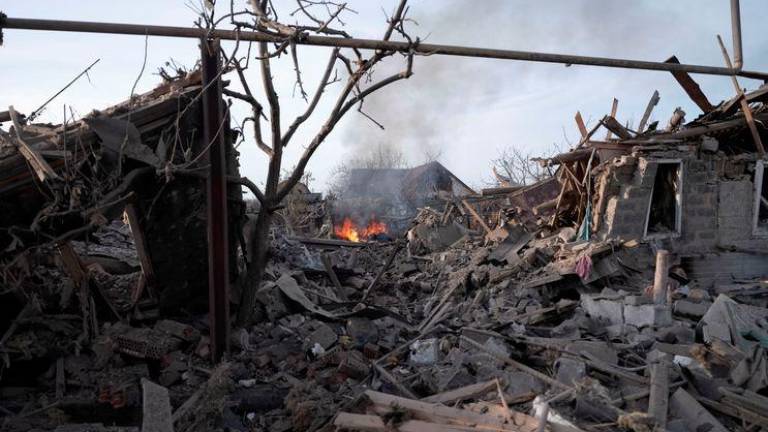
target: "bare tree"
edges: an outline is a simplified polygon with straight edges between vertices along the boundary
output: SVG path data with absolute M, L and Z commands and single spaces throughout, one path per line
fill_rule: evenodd
M 243 93 L 225 89 L 225 94 L 250 105 L 253 114 L 242 123 L 252 125 L 256 145 L 267 155 L 269 162 L 263 192 L 252 183 L 248 185 L 261 205 L 250 239 L 251 251 L 247 251 L 251 259 L 247 272 L 237 322 L 242 325 L 250 323 L 256 300 L 256 293 L 261 282 L 268 257 L 269 233 L 275 213 L 288 194 L 304 175 L 308 162 L 345 114 L 354 108 L 363 115 L 363 102 L 367 96 L 393 83 L 411 77 L 414 53 L 411 49 L 401 53 L 404 57 L 404 68 L 399 72 L 379 80 L 373 79 L 372 70 L 385 59 L 394 55 L 396 51 L 378 50 L 367 56 L 357 49 L 343 52 L 338 48 L 332 50 L 315 92 L 311 96 L 307 93 L 299 65 L 296 42 L 308 34 L 319 34 L 343 37 L 350 37 L 345 31 L 334 28 L 343 12 L 348 11 L 346 4 L 322 0 L 296 0 L 294 10 L 288 15 L 298 22 L 289 25 L 280 22 L 278 12 L 271 0 L 249 0 L 249 8 L 236 12 L 231 4 L 229 14 L 214 21 L 212 7 L 210 14 L 203 14 L 206 27 L 211 28 L 227 17 L 236 30 L 249 29 L 267 34 L 280 42 L 273 44 L 262 42 L 257 44 L 258 54 L 255 58 L 266 102 L 255 97 L 248 75 L 249 56 L 238 58 L 236 51 L 228 55 L 224 53 L 227 64 L 239 78 Z M 297 131 L 315 112 L 328 87 L 337 82 L 343 83 L 332 109 L 325 116 L 325 121 L 309 142 L 305 144 L 304 151 L 290 173 L 281 180 L 281 171 L 283 164 L 283 150 L 291 141 Z M 272 71 L 272 60 L 283 55 L 288 56 L 294 64 L 295 87 L 307 103 L 306 110 L 284 129 L 281 108 Z M 404 29 L 407 0 L 401 0 L 393 14 L 389 17 L 382 40 L 387 41 L 396 33 L 414 46 L 419 43 L 410 38 Z M 347 77 L 339 78 L 335 72 L 338 64 Z M 262 128 L 263 122 L 268 122 L 268 131 Z
M 548 167 L 544 166 L 538 162 L 538 157 L 553 155 L 560 151 L 559 146 L 553 145 L 552 149 L 544 154 L 537 154 L 534 156 L 530 151 L 526 152 L 517 147 L 508 147 L 498 151 L 498 156 L 490 162 L 494 178 L 491 183 L 498 186 L 522 186 L 531 184 L 551 176 L 552 174 Z

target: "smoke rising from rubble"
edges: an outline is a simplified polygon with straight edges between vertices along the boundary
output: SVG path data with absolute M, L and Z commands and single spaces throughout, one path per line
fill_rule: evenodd
M 557 3 L 514 0 L 486 0 L 479 2 L 464 0 L 440 1 L 440 6 L 425 1 L 412 3 L 410 17 L 419 24 L 406 24 L 411 36 L 428 42 L 560 53 L 622 57 L 634 56 L 660 60 L 674 49 L 674 42 L 664 39 L 656 29 L 680 24 L 680 11 L 661 10 L 654 16 L 649 16 L 648 7 L 667 7 L 643 2 L 618 2 L 610 0 L 577 0 Z M 388 146 L 402 151 L 412 166 L 436 158 L 451 142 L 451 128 L 467 127 L 468 114 L 479 106 L 491 106 L 502 103 L 526 104 L 525 98 L 515 99 L 519 93 L 544 90 L 544 77 L 551 83 L 552 75 L 562 77 L 562 84 L 567 85 L 568 77 L 575 73 L 584 73 L 585 69 L 559 67 L 555 70 L 536 63 L 436 56 L 415 58 L 413 76 L 367 98 L 363 110 L 386 128 L 382 130 L 371 121 L 354 112 L 344 124 L 341 140 L 351 158 Z M 394 56 L 374 72 L 374 79 L 381 79 L 404 68 L 404 57 Z M 499 148 L 515 143 L 506 142 L 505 137 L 498 136 Z M 461 143 L 470 155 L 472 143 Z M 553 127 L 558 128 L 566 120 L 558 119 Z M 558 103 L 571 103 L 576 101 L 562 100 Z

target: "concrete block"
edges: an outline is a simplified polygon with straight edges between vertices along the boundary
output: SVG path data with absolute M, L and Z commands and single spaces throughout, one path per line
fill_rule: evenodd
M 706 152 L 713 153 L 717 153 L 717 151 L 720 147 L 720 143 L 718 142 L 716 138 L 709 137 L 704 135 L 701 140 L 701 150 Z
M 593 318 L 607 322 L 611 324 L 624 324 L 623 302 L 615 300 L 602 299 L 592 295 L 581 295 L 582 306 L 588 315 Z
M 586 377 L 586 366 L 585 362 L 576 359 L 564 357 L 560 357 L 556 362 L 557 372 L 555 377 L 557 381 L 570 386 Z
M 314 346 L 314 344 L 319 344 L 323 349 L 327 350 L 338 340 L 338 336 L 329 326 L 324 323 L 320 323 L 318 328 L 309 336 L 309 341 L 311 346 Z
M 143 414 L 142 421 L 142 432 L 173 432 L 172 413 L 168 390 L 164 387 L 156 384 L 146 379 L 141 379 L 142 391 Z
M 671 308 L 666 305 L 658 305 L 651 304 L 647 305 L 624 305 L 624 317 L 626 324 L 640 328 L 647 327 L 662 327 L 672 325 L 672 319 Z
M 629 295 L 624 298 L 624 305 L 632 305 L 636 306 L 648 304 L 652 303 L 651 299 L 645 296 Z
M 430 338 L 428 339 L 418 340 L 410 345 L 410 353 L 409 362 L 413 365 L 431 365 L 437 362 L 439 353 L 439 340 L 436 338 Z

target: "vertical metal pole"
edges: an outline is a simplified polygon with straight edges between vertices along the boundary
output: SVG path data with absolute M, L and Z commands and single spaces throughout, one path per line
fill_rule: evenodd
M 202 97 L 203 119 L 203 148 L 208 148 L 206 157 L 209 168 L 207 183 L 207 229 L 209 265 L 209 313 L 212 361 L 218 362 L 229 347 L 229 286 L 227 207 L 226 180 L 226 164 L 223 117 L 222 90 L 220 75 L 221 65 L 219 51 L 219 41 L 215 39 L 204 39 L 201 44 L 202 79 L 204 93 Z

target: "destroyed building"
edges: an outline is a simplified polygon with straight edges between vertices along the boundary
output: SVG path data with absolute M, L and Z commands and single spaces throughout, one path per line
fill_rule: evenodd
M 201 69 L 171 77 L 153 91 L 60 125 L 41 124 L 9 107 L 0 117 L 0 431 L 112 432 L 233 431 L 495 431 L 499 432 L 660 431 L 768 431 L 768 272 L 765 242 L 768 231 L 768 197 L 764 169 L 768 93 L 766 85 L 713 106 L 685 70 L 767 79 L 767 75 L 735 68 L 641 62 L 636 65 L 670 71 L 705 114 L 687 123 L 678 109 L 667 124 L 647 124 L 659 96 L 655 93 L 637 129 L 620 122 L 613 111 L 588 130 L 579 113 L 575 118 L 582 138 L 567 152 L 539 160 L 553 175 L 533 184 L 495 187 L 476 193 L 437 162 L 406 170 L 360 170 L 335 208 L 300 182 L 281 199 L 246 214 L 242 188 L 261 195 L 259 187 L 239 175 L 236 132 L 226 109 L 224 71 L 210 73 L 220 54 L 210 35 L 282 43 L 283 49 L 318 40 L 303 33 L 246 32 L 216 33 L 211 29 L 152 28 L 107 24 L 107 30 L 143 35 L 175 33 L 202 37 Z M 254 319 L 239 326 L 229 321 L 230 309 L 244 308 L 239 292 L 247 287 L 256 251 L 268 251 L 264 276 L 257 285 Z M 278 216 L 262 244 L 246 244 L 252 220 L 274 210 Z M 338 215 L 369 231 L 354 238 L 331 238 L 338 226 L 321 226 Z M 400 53 L 437 55 L 443 47 L 404 41 Z M 563 55 L 562 63 L 606 65 L 607 60 Z M 505 58 L 554 60 L 544 55 L 508 51 Z M 0 16 L 0 27 L 40 25 Z M 62 22 L 60 27 L 94 29 L 99 23 Z M 404 0 L 389 30 L 403 20 Z
M 720 283 L 736 274 L 748 278 L 764 276 L 768 258 L 766 243 L 765 216 L 768 209 L 764 186 L 762 149 L 736 112 L 736 99 L 713 108 L 683 128 L 657 132 L 633 133 L 608 117 L 603 123 L 611 125 L 619 137 L 554 157 L 547 162 L 565 165 L 563 169 L 582 174 L 580 167 L 592 159 L 591 183 L 592 189 L 586 193 L 588 202 L 583 201 L 570 213 L 591 216 L 587 225 L 592 235 L 600 239 L 638 239 L 668 250 L 678 255 L 686 272 L 695 279 L 707 284 Z M 762 88 L 745 96 L 750 103 L 763 103 L 767 91 Z M 754 111 L 756 121 L 761 121 L 765 114 L 761 106 Z
M 386 232 L 391 236 L 400 236 L 409 228 L 410 222 L 421 207 L 429 207 L 442 210 L 448 202 L 468 196 L 476 192 L 436 160 L 413 168 L 350 168 L 338 197 L 333 206 L 333 222 L 336 227 L 343 226 L 335 236 L 348 239 L 343 230 L 344 223 L 360 226 L 364 230 L 373 222 L 382 222 L 386 227 Z

